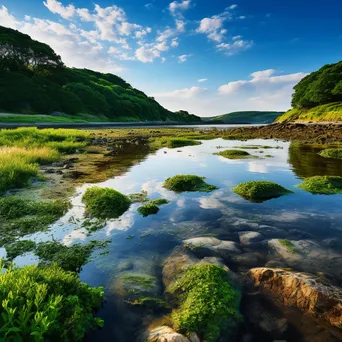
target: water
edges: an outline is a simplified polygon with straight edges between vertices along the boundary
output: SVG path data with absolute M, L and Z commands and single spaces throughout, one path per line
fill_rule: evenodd
M 326 174 L 342 176 L 342 162 L 318 157 L 315 150 L 307 149 L 303 151 L 289 150 L 290 143 L 286 142 L 259 139 L 241 142 L 216 139 L 208 141 L 202 141 L 202 145 L 169 150 L 163 149 L 147 156 L 144 160 L 130 168 L 125 174 L 95 185 L 113 188 L 125 194 L 146 190 L 150 199 L 161 197 L 168 199 L 170 203 L 161 207 L 159 213 L 145 218 L 137 214 L 138 203 L 132 205 L 129 210 L 118 219 L 109 221 L 106 226 L 89 237 L 79 223 L 70 223 L 78 219 L 82 222 L 84 209 L 81 199 L 85 190 L 92 185 L 86 184 L 78 188 L 75 196 L 71 200 L 74 207 L 46 233 L 38 233 L 31 237 L 38 241 L 45 241 L 54 238 L 66 244 L 85 243 L 90 240 L 111 240 L 103 255 L 103 249 L 95 252 L 90 263 L 84 266 L 80 274 L 81 279 L 93 286 L 104 286 L 107 302 L 99 315 L 105 319 L 105 329 L 90 335 L 88 340 L 115 341 L 133 341 L 133 335 L 147 319 L 140 311 L 132 310 L 118 297 L 118 278 L 127 271 L 125 265 L 129 265 L 129 271 L 160 278 L 163 261 L 177 245 L 181 244 L 184 239 L 206 235 L 213 235 L 220 239 L 239 242 L 238 231 L 257 231 L 263 234 L 264 242 L 247 247 L 241 247 L 245 260 L 230 260 L 228 267 L 237 272 L 244 272 L 253 267 L 263 266 L 269 261 L 281 263 L 296 270 L 314 273 L 323 272 L 335 285 L 342 286 L 342 225 L 342 195 L 327 196 L 310 194 L 297 188 L 303 177 Z M 251 203 L 232 192 L 232 187 L 247 180 L 266 180 L 278 183 L 296 193 L 261 203 Z M 194 174 L 206 177 L 206 183 L 217 185 L 219 189 L 210 193 L 188 193 L 176 194 L 163 188 L 163 180 L 177 174 Z M 284 238 L 295 241 L 302 241 L 305 254 L 299 262 L 287 260 L 267 247 L 267 239 Z M 275 148 L 246 150 L 258 158 L 238 160 L 229 160 L 212 153 L 237 145 L 267 145 Z M 292 323 L 287 337 L 292 341 L 309 341 Z M 269 337 L 246 325 L 245 329 L 255 337 L 251 341 L 268 341 Z M 31 254 L 26 259 L 22 256 L 15 259 L 20 265 L 37 261 Z M 326 341 L 338 341 L 327 333 Z

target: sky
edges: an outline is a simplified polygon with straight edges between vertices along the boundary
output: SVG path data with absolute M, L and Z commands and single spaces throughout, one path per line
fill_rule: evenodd
M 328 63 L 334 63 L 342 59 L 342 0 L 326 0 L 322 3 L 314 0 L 169 0 L 0 0 L 0 25 L 16 29 L 29 35 L 34 39 L 47 43 L 60 55 L 67 66 L 88 69 L 117 74 L 137 88 L 152 96 L 165 107 L 174 111 L 182 109 L 201 116 L 214 116 L 234 111 L 253 110 L 273 110 L 284 111 L 290 108 L 292 89 L 304 76 Z

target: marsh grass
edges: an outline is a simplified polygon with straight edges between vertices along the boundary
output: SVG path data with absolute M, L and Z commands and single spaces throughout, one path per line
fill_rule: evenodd
M 307 191 L 313 194 L 320 194 L 329 195 L 338 194 L 342 194 L 342 177 L 336 176 L 314 176 L 305 179 L 302 183 L 297 186 L 301 189 Z
M 247 151 L 239 150 L 231 149 L 233 150 L 226 150 L 215 153 L 213 154 L 221 156 L 228 159 L 239 159 L 252 158 L 256 158 L 249 153 Z
M 164 147 L 171 148 L 177 148 L 181 147 L 188 146 L 200 145 L 202 143 L 198 141 L 185 138 L 166 137 L 162 137 L 160 138 L 151 138 L 150 141 L 150 147 L 153 149 L 159 149 Z
M 208 184 L 204 181 L 205 177 L 201 177 L 194 175 L 176 175 L 176 176 L 166 179 L 164 183 L 164 187 L 168 189 L 179 193 L 188 191 L 192 192 L 196 191 L 205 192 L 210 192 L 219 188 L 215 186 Z
M 276 183 L 271 182 L 267 181 L 247 181 L 249 182 L 242 183 L 233 188 L 232 190 L 239 195 L 244 198 L 252 202 L 262 202 L 270 199 L 279 197 L 287 194 L 294 193 L 287 189 Z

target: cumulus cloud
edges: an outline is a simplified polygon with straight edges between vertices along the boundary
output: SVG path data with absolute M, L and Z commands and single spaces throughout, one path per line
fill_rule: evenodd
M 186 62 L 188 58 L 192 56 L 191 54 L 186 54 L 178 56 L 178 61 L 179 63 L 183 63 Z
M 58 0 L 46 0 L 48 1 L 44 1 L 43 3 L 51 12 L 55 14 L 59 14 L 61 16 L 65 19 L 69 19 L 69 18 L 73 17 L 76 11 L 75 7 L 73 5 L 63 6 L 63 4 L 62 3 L 57 1 Z
M 135 55 L 137 59 L 144 63 L 150 63 L 154 61 L 154 59 L 159 58 L 160 56 L 160 50 L 159 50 L 155 48 L 148 48 L 144 46 L 142 46 L 136 50 Z
M 169 4 L 169 10 L 172 15 L 177 16 L 175 15 L 180 15 L 181 17 L 182 12 L 190 8 L 191 2 L 191 0 L 181 0 L 179 1 L 174 1 Z
M 221 43 L 216 46 L 219 51 L 223 51 L 224 52 L 228 55 L 233 55 L 241 51 L 248 49 L 253 46 L 253 41 L 247 41 L 240 39 L 239 40 L 235 40 L 231 43 Z

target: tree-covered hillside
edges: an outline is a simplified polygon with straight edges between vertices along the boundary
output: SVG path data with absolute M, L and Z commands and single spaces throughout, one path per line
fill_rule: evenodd
M 281 122 L 297 121 L 304 122 L 310 121 L 314 122 L 325 121 L 342 121 L 342 61 L 338 62 L 338 63 L 326 65 L 302 79 L 294 88 L 294 93 L 292 97 L 292 103 L 293 109 L 280 116 L 276 121 Z
M 32 40 L 29 36 L 14 30 L 0 26 L 0 111 L 7 112 L 33 114 L 49 114 L 53 112 L 60 112 L 76 116 L 82 113 L 95 115 L 103 119 L 107 118 L 111 121 L 154 121 L 167 120 L 189 122 L 201 119 L 184 111 L 173 113 L 164 108 L 151 97 L 136 89 L 119 77 L 112 74 L 105 74 L 85 69 L 67 68 L 63 63 L 61 59 L 48 45 Z
M 278 112 L 256 111 L 243 111 L 239 112 L 234 112 L 213 117 L 205 118 L 201 118 L 209 123 L 214 123 L 219 122 L 227 124 L 242 124 L 240 123 L 247 124 L 266 124 L 271 123 L 278 117 L 285 112 Z

